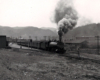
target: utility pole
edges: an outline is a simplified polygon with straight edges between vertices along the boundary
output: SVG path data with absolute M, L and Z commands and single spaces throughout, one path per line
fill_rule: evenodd
M 31 44 L 30 39 L 31 41 L 31 36 L 29 36 L 28 47 L 29 48 Z
M 50 41 L 50 36 L 48 36 L 48 41 Z
M 97 52 L 99 55 L 99 36 L 95 36 L 97 40 Z
M 37 42 L 37 36 L 35 36 L 36 40 Z
M 31 39 L 31 36 L 29 36 L 29 39 Z
M 44 36 L 45 41 L 46 41 L 46 37 L 48 36 Z
M 22 49 L 21 39 L 22 37 L 21 36 L 19 37 L 20 41 L 20 49 Z

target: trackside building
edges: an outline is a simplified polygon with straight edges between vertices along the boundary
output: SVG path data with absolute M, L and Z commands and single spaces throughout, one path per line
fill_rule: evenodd
M 4 35 L 0 35 L 0 48 L 6 48 L 7 43 L 6 42 L 6 36 Z

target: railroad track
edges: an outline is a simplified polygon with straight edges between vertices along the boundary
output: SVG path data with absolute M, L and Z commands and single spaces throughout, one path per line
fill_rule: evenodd
M 80 60 L 89 61 L 93 62 L 98 63 L 100 64 L 100 55 L 91 54 L 85 53 L 81 53 L 79 57 L 78 54 L 71 55 L 73 54 L 70 55 L 70 52 L 69 54 L 65 53 L 65 54 L 60 55 L 66 57 L 70 59 L 75 59 Z

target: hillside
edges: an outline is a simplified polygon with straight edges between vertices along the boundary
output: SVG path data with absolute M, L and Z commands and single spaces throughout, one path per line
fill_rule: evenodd
M 65 35 L 66 38 L 69 38 L 75 37 L 79 36 L 77 37 L 84 36 L 95 36 L 99 35 L 100 37 L 100 24 L 98 24 L 92 23 L 94 24 L 90 24 L 83 26 L 75 28 L 72 30 L 71 30 L 66 34 Z
M 41 38 L 43 38 L 43 36 L 57 36 L 57 32 L 51 31 L 53 30 L 39 28 L 33 27 L 30 26 L 17 28 L 18 27 L 13 28 L 5 26 L 5 27 L 0 26 L 0 35 L 7 35 L 9 37 L 20 37 L 21 36 L 25 38 L 29 38 L 30 35 L 32 39 L 33 38 L 36 36 L 40 39 Z
M 55 28 L 39 28 L 30 26 L 24 27 L 13 27 L 13 28 L 5 26 L 3 27 L 4 26 L 0 26 L 0 35 L 6 35 L 10 37 L 12 36 L 13 37 L 20 37 L 21 36 L 25 38 L 29 38 L 30 35 L 34 40 L 35 35 L 36 36 L 40 39 L 41 38 L 45 38 L 42 36 L 58 36 L 57 31 Z M 70 38 L 75 37 L 79 36 L 77 37 L 82 36 L 95 36 L 100 35 L 100 23 L 98 24 L 92 23 L 94 24 L 90 24 L 83 26 L 82 26 L 75 28 L 74 29 L 69 31 L 69 32 L 64 35 L 66 39 L 67 38 Z

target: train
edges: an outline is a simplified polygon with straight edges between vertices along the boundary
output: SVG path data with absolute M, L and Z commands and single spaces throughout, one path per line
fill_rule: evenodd
M 53 52 L 61 53 L 62 54 L 66 52 L 66 51 L 79 50 L 79 48 L 83 48 L 81 47 L 86 45 L 86 42 L 84 41 L 77 41 L 73 40 L 66 42 L 62 42 L 61 39 L 57 40 L 41 40 L 41 41 L 29 39 L 21 39 L 15 38 L 17 39 L 13 39 L 9 38 L 11 39 L 8 38 L 7 41 L 9 42 L 13 42 L 18 44 L 18 45 L 32 48 L 40 49 L 48 51 Z
M 47 40 L 49 41 L 44 40 L 40 41 L 32 41 L 32 39 L 24 40 L 26 39 L 17 39 L 16 43 L 19 45 L 32 48 L 40 49 L 53 52 L 63 53 L 67 50 L 64 49 L 64 43 L 62 42 L 56 41 L 58 40 L 53 41 Z

